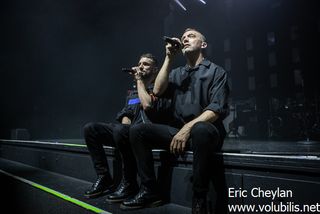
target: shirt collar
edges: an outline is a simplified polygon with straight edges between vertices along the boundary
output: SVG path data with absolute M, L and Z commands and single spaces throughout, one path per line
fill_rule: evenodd
M 194 71 L 194 70 L 198 70 L 201 65 L 202 65 L 208 68 L 210 65 L 210 61 L 205 58 L 198 64 L 198 65 L 192 68 L 190 68 L 186 63 L 185 67 L 184 67 L 187 72 Z

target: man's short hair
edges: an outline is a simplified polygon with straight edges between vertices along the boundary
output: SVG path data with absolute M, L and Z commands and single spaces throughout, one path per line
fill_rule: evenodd
M 150 53 L 145 53 L 141 55 L 140 58 L 140 59 L 143 58 L 148 58 L 152 60 L 155 67 L 159 66 L 158 65 L 158 62 L 155 56 Z
M 189 28 L 185 29 L 185 30 L 183 34 L 189 31 L 195 31 L 199 33 L 201 37 L 201 40 L 204 42 L 206 42 L 206 37 L 198 30 L 194 28 Z

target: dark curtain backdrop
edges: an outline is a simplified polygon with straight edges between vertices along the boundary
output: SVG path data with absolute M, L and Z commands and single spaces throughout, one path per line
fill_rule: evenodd
M 298 104 L 308 103 L 311 112 L 316 111 L 314 106 L 319 102 L 319 85 L 316 77 L 319 69 L 319 43 L 320 21 L 319 0 L 207 0 L 205 5 L 196 0 L 180 0 L 188 10 L 183 10 L 172 0 L 141 0 L 137 1 L 121 0 L 114 1 L 100 0 L 95 1 L 83 0 L 33 0 L 29 1 L 15 0 L 5 0 L 0 3 L 0 100 L 1 104 L 0 121 L 0 138 L 10 138 L 10 129 L 23 128 L 28 129 L 33 139 L 56 138 L 81 138 L 81 127 L 88 121 L 112 121 L 118 111 L 123 105 L 127 89 L 132 83 L 131 78 L 121 72 L 121 68 L 135 65 L 140 54 L 150 52 L 157 56 L 161 65 L 164 55 L 163 35 L 179 37 L 186 27 L 195 27 L 206 35 L 209 45 L 207 52 L 208 58 L 227 70 L 232 91 L 231 103 L 240 104 L 239 112 L 244 125 L 256 137 L 268 137 L 268 120 L 273 117 L 273 108 L 279 106 L 276 111 L 280 112 L 287 100 L 291 100 L 288 116 L 299 113 Z M 183 57 L 178 56 L 175 66 L 185 63 Z

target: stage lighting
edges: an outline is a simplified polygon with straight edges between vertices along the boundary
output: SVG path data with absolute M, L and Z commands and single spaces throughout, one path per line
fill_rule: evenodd
M 187 10 L 185 6 L 178 0 L 174 0 L 178 6 L 179 6 L 184 10 L 186 11 Z
M 173 0 L 177 5 L 185 11 L 187 11 L 186 6 L 184 6 L 180 0 Z M 200 2 L 205 5 L 207 4 L 205 0 L 197 0 Z
M 203 0 L 197 0 L 204 4 L 205 4 L 207 3 Z

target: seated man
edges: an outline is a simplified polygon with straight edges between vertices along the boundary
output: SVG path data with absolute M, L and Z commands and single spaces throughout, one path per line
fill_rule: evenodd
M 153 124 L 139 124 L 135 125 L 130 128 L 130 140 L 134 155 L 137 160 L 138 173 L 141 179 L 141 185 L 139 193 L 133 197 L 126 200 L 121 204 L 121 209 L 131 209 L 142 208 L 153 205 L 159 198 L 154 169 L 152 151 L 153 148 L 160 148 L 168 150 L 175 154 L 182 154 L 188 146 L 193 152 L 193 196 L 192 213 L 207 213 L 206 203 L 206 197 L 209 187 L 210 175 L 214 167 L 212 160 L 215 152 L 221 148 L 223 140 L 226 134 L 222 121 L 226 116 L 228 109 L 227 103 L 229 91 L 226 72 L 222 68 L 206 59 L 204 55 L 204 51 L 207 46 L 205 38 L 200 32 L 194 29 L 186 29 L 180 40 L 176 38 L 171 39 L 176 41 L 177 45 L 172 45 L 168 43 L 166 46 L 166 56 L 162 67 L 156 79 L 154 89 L 154 94 L 160 97 L 172 97 L 175 120 L 167 125 Z M 185 66 L 180 67 L 171 71 L 170 68 L 176 54 L 180 49 L 188 62 Z
M 136 81 L 136 87 L 130 90 L 126 100 L 126 105 L 118 114 L 116 119 L 121 123 L 89 123 L 84 126 L 84 135 L 86 144 L 93 162 L 94 168 L 98 176 L 96 181 L 89 190 L 85 192 L 85 196 L 89 198 L 97 197 L 106 194 L 111 193 L 111 187 L 113 183 L 109 170 L 106 156 L 102 145 L 114 146 L 119 150 L 122 160 L 122 179 L 117 189 L 111 194 L 107 196 L 107 201 L 112 202 L 120 202 L 131 195 L 136 193 L 138 189 L 136 178 L 137 171 L 136 166 L 136 162 L 129 143 L 129 127 L 134 124 L 147 123 L 151 123 L 152 120 L 159 122 L 157 118 L 161 117 L 161 113 L 159 116 L 154 114 L 164 103 L 154 99 L 154 96 L 152 95 L 153 83 L 158 72 L 157 62 L 154 56 L 150 54 L 143 54 L 140 59 L 137 67 L 133 67 L 131 73 L 133 74 Z

